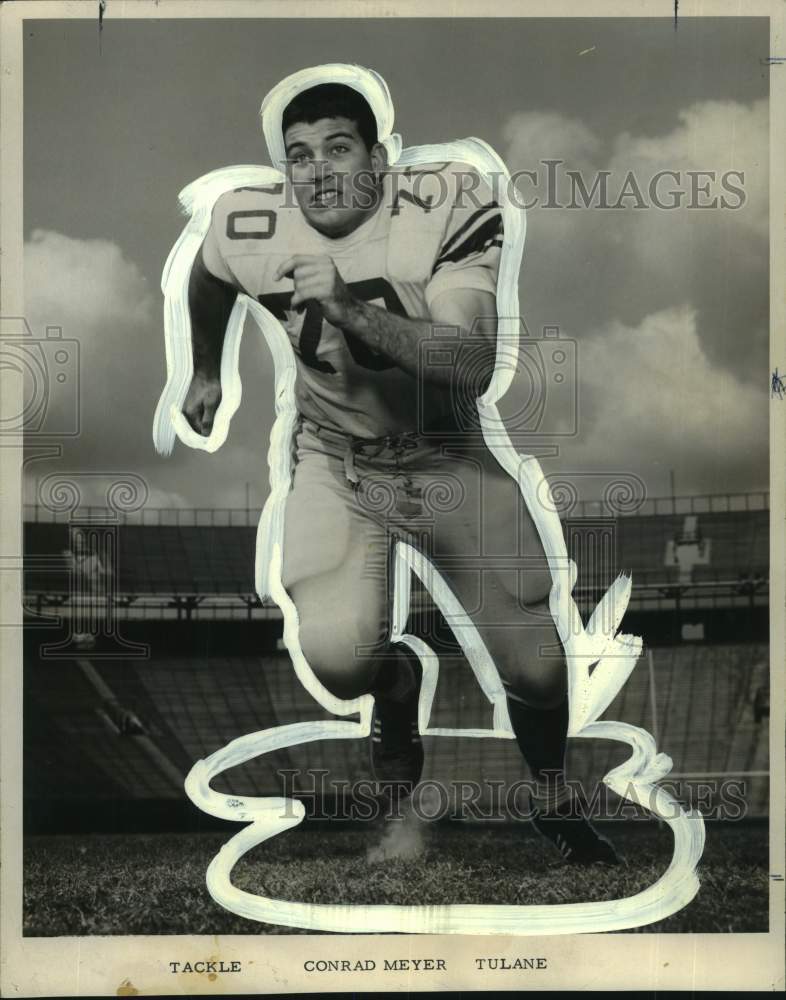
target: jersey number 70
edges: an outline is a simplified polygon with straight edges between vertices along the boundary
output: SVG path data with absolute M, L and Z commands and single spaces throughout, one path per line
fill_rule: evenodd
M 271 239 L 276 231 L 276 213 L 271 208 L 230 212 L 227 218 L 226 234 L 229 239 Z M 304 321 L 300 337 L 298 352 L 303 363 L 315 370 L 329 374 L 335 374 L 336 370 L 330 362 L 317 359 L 317 350 L 322 336 L 324 319 L 321 307 L 318 302 L 309 302 L 306 307 Z M 394 288 L 386 279 L 380 277 L 346 283 L 348 290 L 362 300 L 370 303 L 381 300 L 386 310 L 398 315 L 406 316 L 406 312 Z M 394 363 L 380 353 L 373 351 L 358 338 L 346 331 L 342 331 L 353 360 L 360 366 L 369 370 L 380 371 L 395 367 Z M 286 320 L 286 311 L 290 309 L 293 292 L 263 294 L 259 296 L 259 302 L 281 321 Z M 283 182 L 265 187 L 242 188 L 238 190 L 252 190 L 279 195 L 283 190 Z M 252 232 L 244 227 L 241 232 L 237 228 L 237 220 L 241 218 L 247 221 L 258 219 L 261 226 Z
M 320 304 L 312 301 L 307 304 L 299 342 L 298 353 L 303 363 L 315 370 L 329 374 L 335 374 L 336 370 L 330 361 L 317 359 L 317 349 L 322 337 L 324 318 Z M 405 317 L 406 312 L 393 286 L 385 279 L 380 277 L 346 283 L 348 290 L 358 298 L 367 302 L 381 301 L 388 311 Z M 342 331 L 351 355 L 356 364 L 369 370 L 380 371 L 396 367 L 394 363 L 383 354 L 373 351 L 357 337 L 346 331 Z M 286 312 L 290 309 L 293 292 L 278 292 L 259 295 L 259 302 L 281 321 L 286 321 Z

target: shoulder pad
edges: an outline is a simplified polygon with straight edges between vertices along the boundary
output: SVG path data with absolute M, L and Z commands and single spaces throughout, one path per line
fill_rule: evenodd
M 468 164 L 455 161 L 444 161 L 407 166 L 390 172 L 391 224 L 388 251 L 388 265 L 390 272 L 402 281 L 422 281 L 428 279 L 445 248 L 476 218 L 498 211 L 490 186 L 477 169 Z
M 500 178 L 483 176 L 473 165 L 456 161 L 448 161 L 409 166 L 391 172 L 391 182 L 393 214 L 397 215 L 405 204 L 416 205 L 427 214 L 447 220 L 453 208 L 479 208 L 500 202 L 496 188 Z
M 214 206 L 212 218 L 212 228 L 220 253 L 242 289 L 253 298 L 271 290 L 276 258 L 280 260 L 296 252 L 303 252 L 306 225 L 299 207 L 281 181 L 271 185 L 251 186 L 233 189 L 220 197 Z
M 389 174 L 392 216 L 397 217 L 408 204 L 420 210 L 416 217 L 422 213 L 433 218 L 449 212 L 452 199 L 450 195 L 452 184 L 447 169 L 450 165 L 446 163 L 424 163 L 391 170 Z
M 275 220 L 287 211 L 284 181 L 275 184 L 238 187 L 221 195 L 215 202 L 212 214 L 216 235 L 220 241 L 228 240 L 233 243 L 250 239 L 270 239 L 277 228 Z
M 250 252 L 260 253 L 257 241 L 264 240 L 268 244 L 279 229 L 277 208 L 268 208 L 267 205 L 277 205 L 281 197 L 278 188 L 283 188 L 283 183 L 264 187 L 241 187 L 219 194 L 211 208 L 209 229 L 202 245 L 203 261 L 213 275 L 246 292 L 245 274 L 238 273 L 237 260 Z

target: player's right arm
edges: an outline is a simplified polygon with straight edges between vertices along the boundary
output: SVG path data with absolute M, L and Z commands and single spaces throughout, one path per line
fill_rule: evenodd
M 214 417 L 221 400 L 220 368 L 224 341 L 228 322 L 238 291 L 233 277 L 221 259 L 212 225 L 193 263 L 189 279 L 188 300 L 192 335 L 193 375 L 183 407 L 183 412 L 191 427 L 202 436 L 209 436 L 212 430 Z

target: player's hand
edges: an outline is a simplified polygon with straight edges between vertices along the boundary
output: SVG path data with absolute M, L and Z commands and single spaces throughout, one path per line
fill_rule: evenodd
M 288 276 L 294 283 L 294 292 L 291 305 L 295 309 L 302 309 L 308 301 L 315 301 L 320 304 L 325 318 L 330 323 L 340 328 L 346 326 L 355 300 L 341 277 L 332 258 L 326 255 L 294 255 L 279 265 L 275 277 L 277 281 Z
M 190 426 L 198 433 L 203 436 L 208 437 L 212 432 L 214 417 L 221 400 L 222 393 L 220 379 L 216 377 L 210 377 L 200 373 L 194 373 L 183 407 L 183 412 Z

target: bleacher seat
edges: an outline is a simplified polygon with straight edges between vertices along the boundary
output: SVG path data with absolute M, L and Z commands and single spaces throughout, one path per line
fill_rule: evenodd
M 702 514 L 699 519 L 702 536 L 712 542 L 711 566 L 721 573 L 734 576 L 760 571 L 766 573 L 769 565 L 769 510 L 755 511 L 740 511 Z
M 684 519 L 680 516 L 664 515 L 642 516 L 622 517 L 617 520 L 617 545 L 619 569 L 630 571 L 635 575 L 637 571 L 651 571 L 663 569 L 667 543 L 677 535 Z
M 255 526 L 222 526 L 128 525 L 119 526 L 117 564 L 121 593 L 218 594 L 253 592 L 256 533 Z M 608 547 L 592 547 L 582 536 L 582 519 L 572 519 L 566 530 L 569 553 L 578 562 L 578 586 L 607 587 L 621 570 L 633 572 L 634 583 L 677 582 L 678 570 L 664 564 L 667 543 L 679 536 L 685 519 L 681 514 L 619 517 L 615 522 L 614 565 L 606 565 L 610 560 Z M 725 580 L 758 573 L 766 578 L 769 564 L 769 512 L 765 510 L 699 514 L 696 520 L 700 534 L 711 543 L 710 564 L 693 567 L 694 581 Z M 63 592 L 68 584 L 67 568 L 61 552 L 69 546 L 67 524 L 25 523 L 24 550 L 27 556 L 50 556 L 55 567 L 41 568 L 32 560 L 24 583 L 28 591 L 50 590 Z M 594 530 L 590 519 L 586 532 Z
M 120 590 L 136 593 L 153 593 L 170 592 L 175 594 L 252 592 L 254 583 L 255 528 L 245 527 L 141 526 L 129 525 L 119 529 L 119 564 Z
M 26 786 L 31 794 L 86 797 L 172 798 L 182 796 L 182 784 L 172 778 L 172 769 L 185 775 L 191 765 L 238 737 L 277 725 L 329 716 L 300 685 L 286 655 L 226 657 L 219 655 L 208 659 L 164 658 L 135 662 L 96 662 L 95 668 L 117 702 L 137 715 L 158 752 L 172 767 L 163 769 L 136 737 L 117 734 L 102 713 L 102 694 L 92 687 L 76 663 L 37 661 L 26 666 Z M 754 722 L 752 702 L 756 678 L 767 677 L 767 647 L 761 644 L 724 646 L 694 645 L 654 649 L 658 749 L 673 758 L 675 774 L 726 773 L 767 769 L 767 721 Z M 213 787 L 234 794 L 281 794 L 283 771 L 300 771 L 299 787 L 308 786 L 308 773 L 325 768 L 336 781 L 370 777 L 367 746 L 364 740 L 330 740 L 284 750 L 258 759 L 219 778 Z M 509 784 L 527 776 L 514 740 L 432 737 L 424 741 L 428 755 L 423 778 L 446 782 L 494 780 Z M 431 725 L 465 728 L 489 724 L 488 704 L 469 671 L 459 684 L 456 663 L 441 676 Z M 570 775 L 590 788 L 627 756 L 627 746 L 609 741 L 578 739 L 569 741 Z M 645 655 L 603 718 L 620 720 L 654 733 L 648 661 Z
M 150 759 L 138 740 L 119 736 L 102 713 L 103 699 L 89 684 L 77 665 L 69 661 L 28 663 L 25 672 L 25 721 L 24 734 L 25 756 L 25 793 L 29 796 L 40 796 L 45 788 L 53 798 L 88 799 L 115 798 L 119 795 L 133 799 L 168 798 L 183 792 L 168 776 L 150 765 Z
M 164 658 L 145 661 L 97 661 L 93 666 L 119 705 L 135 713 L 161 755 L 184 777 L 192 765 L 238 737 L 276 725 L 330 717 L 297 681 L 287 656 L 216 657 L 206 659 Z M 25 733 L 32 760 L 36 761 L 35 779 L 31 773 L 30 788 L 60 788 L 59 794 L 76 790 L 77 796 L 93 794 L 103 798 L 120 789 L 136 798 L 169 797 L 182 794 L 182 784 L 171 780 L 171 771 L 144 751 L 137 739 L 114 732 L 104 710 L 104 696 L 87 681 L 77 662 L 39 660 L 26 664 L 25 678 L 32 720 Z M 282 785 L 277 771 L 296 769 L 304 774 L 318 766 L 328 768 L 335 779 L 369 776 L 365 741 L 337 740 L 301 748 L 266 755 L 218 778 L 213 787 L 232 794 L 263 794 Z M 79 769 L 70 766 L 71 747 L 81 763 Z M 72 777 L 60 785 L 54 775 L 63 772 Z
M 143 721 L 146 737 L 118 733 L 102 704 L 102 698 L 75 661 L 32 661 L 25 664 L 25 783 L 30 795 L 79 798 L 181 798 L 183 777 L 192 764 L 239 736 L 283 723 L 329 717 L 298 683 L 286 654 L 224 656 L 219 648 L 208 660 L 158 656 L 146 661 L 96 661 L 98 673 L 119 705 Z M 626 685 L 604 715 L 657 733 L 658 748 L 673 758 L 675 773 L 721 773 L 768 770 L 768 722 L 754 718 L 751 685 L 766 674 L 768 654 L 765 644 L 690 645 L 653 648 L 656 700 L 653 707 L 648 661 L 643 655 Z M 165 595 L 246 594 L 253 592 L 256 526 L 127 525 L 118 527 L 117 567 L 120 593 Z M 684 515 L 626 516 L 614 521 L 616 565 L 603 565 L 604 543 L 583 548 L 581 519 L 571 521 L 571 554 L 592 552 L 592 558 L 578 559 L 579 585 L 606 588 L 620 570 L 632 571 L 634 584 L 677 582 L 679 569 L 663 565 L 667 544 L 680 534 Z M 769 573 L 769 511 L 699 513 L 696 528 L 711 544 L 710 564 L 693 566 L 694 582 L 725 581 Z M 271 794 L 281 792 L 281 770 L 328 769 L 337 780 L 371 776 L 364 741 L 342 740 L 292 748 L 253 762 L 217 780 L 215 787 L 234 794 Z M 427 737 L 425 778 L 446 781 L 486 778 L 510 783 L 527 775 L 514 740 Z M 64 553 L 69 544 L 68 524 L 26 523 L 24 531 L 26 593 L 66 594 L 70 582 Z M 448 727 L 489 727 L 490 710 L 466 663 L 444 661 L 431 724 Z M 569 755 L 573 777 L 595 782 L 626 756 L 626 747 L 606 741 L 570 740 Z M 765 781 L 755 786 L 756 809 L 766 808 Z M 591 598 L 580 598 L 583 612 Z

